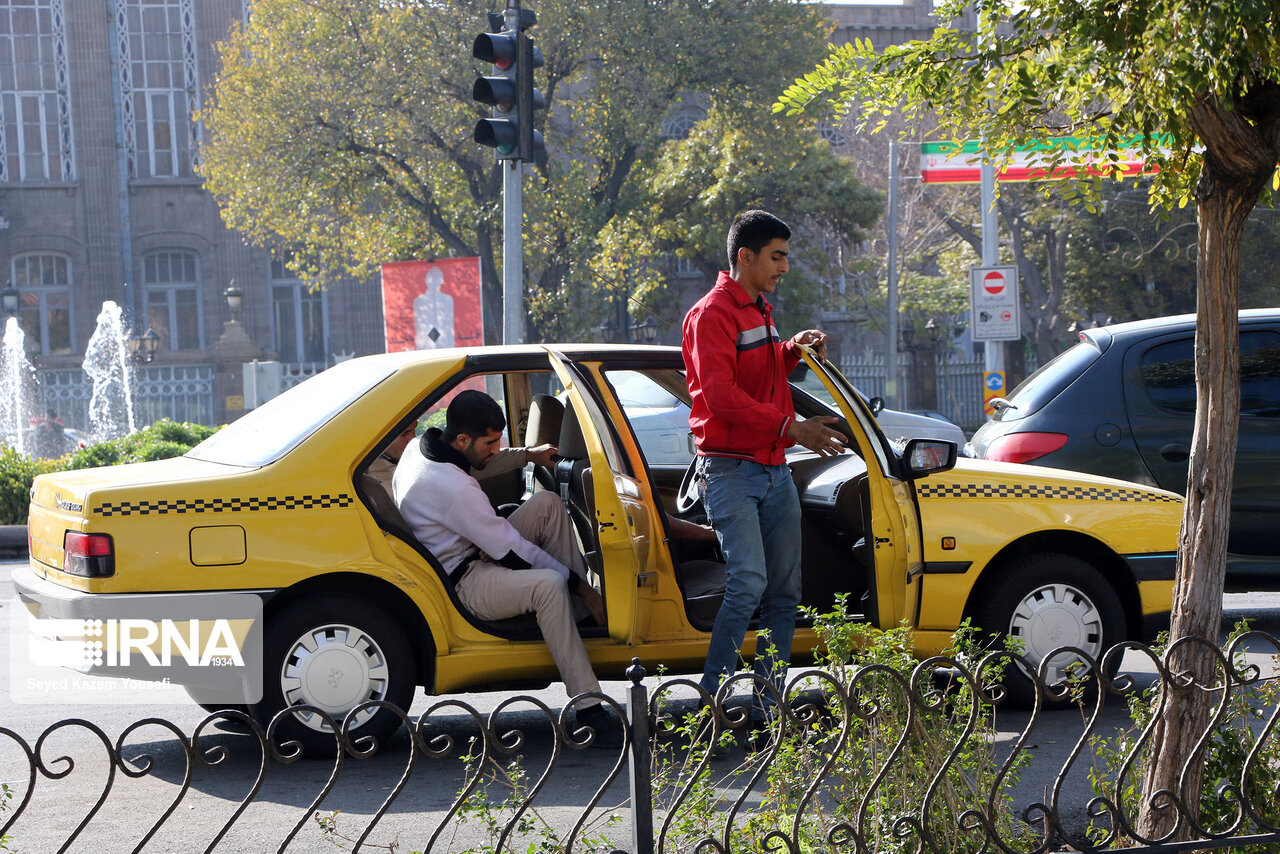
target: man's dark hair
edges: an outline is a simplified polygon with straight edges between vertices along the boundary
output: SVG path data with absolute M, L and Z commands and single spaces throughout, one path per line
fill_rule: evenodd
M 787 224 L 773 214 L 763 210 L 748 210 L 738 214 L 734 219 L 729 229 L 727 243 L 728 258 L 730 269 L 736 267 L 739 248 L 746 248 L 756 254 L 777 237 L 788 241 L 792 234 Z
M 443 432 L 443 439 L 447 442 L 451 442 L 462 434 L 480 438 L 495 430 L 502 430 L 507 423 L 501 407 L 492 397 L 478 390 L 463 390 L 448 405 L 446 416 L 446 425 Z

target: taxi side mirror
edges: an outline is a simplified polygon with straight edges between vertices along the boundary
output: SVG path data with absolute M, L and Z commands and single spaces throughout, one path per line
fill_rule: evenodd
M 868 402 L 872 414 L 877 416 L 885 407 L 885 400 L 881 397 L 877 396 L 871 398 Z
M 956 464 L 958 449 L 955 442 L 942 440 L 917 438 L 908 441 L 903 452 L 903 458 L 908 475 L 912 479 L 952 469 Z

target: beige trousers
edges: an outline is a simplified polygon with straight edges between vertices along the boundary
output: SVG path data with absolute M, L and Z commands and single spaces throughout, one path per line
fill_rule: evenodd
M 600 689 L 576 626 L 574 603 L 564 579 L 556 570 L 539 568 L 513 570 L 490 561 L 477 560 L 456 584 L 457 597 L 467 609 L 481 619 L 498 620 L 532 612 L 570 696 Z M 563 504 L 555 492 L 544 491 L 533 494 L 508 520 L 527 539 L 567 566 L 586 583 L 585 562 L 578 548 L 571 521 Z

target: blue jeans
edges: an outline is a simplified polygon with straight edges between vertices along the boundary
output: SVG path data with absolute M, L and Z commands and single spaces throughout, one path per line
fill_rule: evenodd
M 726 591 L 714 624 L 701 684 L 705 690 L 714 694 L 725 677 L 737 671 L 740 652 L 748 625 L 757 606 L 761 612 L 754 664 L 755 673 L 781 689 L 793 639 L 797 607 L 801 598 L 800 533 L 801 507 L 788 465 L 766 466 L 753 461 L 703 456 L 698 458 L 698 481 L 703 503 L 726 559 Z

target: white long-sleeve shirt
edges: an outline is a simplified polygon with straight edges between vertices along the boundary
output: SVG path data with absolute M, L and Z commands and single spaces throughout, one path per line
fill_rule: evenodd
M 569 580 L 570 570 L 539 547 L 525 539 L 505 518 L 498 516 L 477 480 L 459 465 L 429 459 L 422 453 L 420 440 L 407 445 L 395 470 L 393 481 L 393 497 L 403 517 L 423 546 L 434 554 L 451 577 L 477 548 L 495 561 L 514 569 L 533 567 L 554 569 Z

